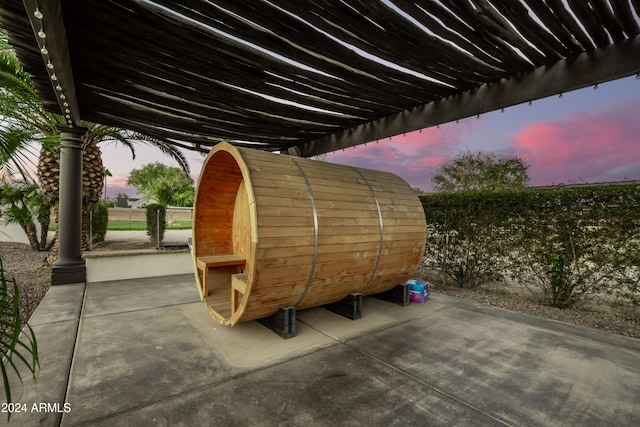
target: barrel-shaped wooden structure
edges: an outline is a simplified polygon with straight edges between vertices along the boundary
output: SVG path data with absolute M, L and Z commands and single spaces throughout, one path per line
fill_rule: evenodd
M 336 302 L 353 293 L 369 295 L 387 291 L 404 282 L 414 273 L 422 257 L 426 241 L 426 223 L 423 208 L 416 194 L 405 181 L 393 174 L 239 147 L 223 142 L 213 147 L 204 163 L 196 190 L 193 231 L 193 250 L 196 279 L 201 298 L 207 305 L 211 314 L 222 324 L 229 325 L 270 316 L 281 308 L 290 307 L 302 309 Z

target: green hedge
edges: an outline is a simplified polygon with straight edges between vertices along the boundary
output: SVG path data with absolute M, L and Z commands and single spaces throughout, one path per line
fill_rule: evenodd
M 88 208 L 90 213 L 91 225 L 91 237 L 92 244 L 100 243 L 105 241 L 106 234 L 108 226 L 108 207 L 106 203 L 102 202 L 97 202 L 93 203 L 90 203 Z
M 166 227 L 166 207 L 159 204 L 151 204 L 146 206 L 147 233 L 150 237 L 151 241 L 156 247 L 160 247 L 162 244 Z
M 510 279 L 541 287 L 547 302 L 556 307 L 567 307 L 587 294 L 603 294 L 625 302 L 640 303 L 638 276 L 640 272 L 639 230 L 640 222 L 640 187 L 635 185 L 616 186 L 616 185 L 507 192 L 478 192 L 426 195 L 421 197 L 429 226 L 429 237 L 426 250 L 425 267 L 443 272 L 443 280 L 452 280 L 464 287 L 474 287 L 491 280 Z

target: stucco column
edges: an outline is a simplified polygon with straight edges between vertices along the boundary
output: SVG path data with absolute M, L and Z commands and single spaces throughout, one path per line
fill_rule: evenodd
M 59 212 L 58 237 L 59 250 L 58 259 L 53 263 L 51 285 L 58 285 L 76 283 L 82 283 L 86 281 L 86 266 L 82 254 L 82 170 L 83 138 L 88 129 L 77 127 L 58 126 L 58 129 L 61 133 L 60 152 Z

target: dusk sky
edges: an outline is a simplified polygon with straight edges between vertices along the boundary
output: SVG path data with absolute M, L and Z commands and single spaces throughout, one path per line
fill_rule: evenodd
M 328 154 L 325 161 L 391 172 L 400 176 L 412 186 L 427 191 L 432 191 L 431 177 L 436 168 L 443 162 L 467 150 L 491 152 L 521 157 L 529 164 L 530 185 L 540 185 L 631 180 L 640 180 L 640 78 L 630 77 L 602 84 L 596 89 L 591 87 L 536 101 L 532 105 L 524 104 L 466 119 L 410 133 Z M 128 148 L 110 143 L 101 146 L 105 166 L 114 176 L 107 179 L 107 196 L 112 197 L 121 192 L 134 196 L 136 190 L 126 187 L 126 180 L 131 170 L 156 161 L 172 166 L 178 165 L 156 150 L 141 144 L 136 149 L 136 160 L 132 160 Z M 192 172 L 192 176 L 196 182 L 205 156 L 185 150 Z

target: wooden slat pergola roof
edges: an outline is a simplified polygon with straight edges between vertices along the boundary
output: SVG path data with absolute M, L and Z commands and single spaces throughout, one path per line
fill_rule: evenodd
M 70 125 L 76 126 L 82 120 L 130 129 L 204 150 L 222 138 L 236 144 L 272 151 L 293 150 L 307 157 L 565 92 L 640 72 L 640 0 L 360 0 L 82 0 L 26 0 L 6 2 L 0 7 L 0 26 L 6 29 L 25 69 L 29 72 L 48 111 L 66 114 Z

